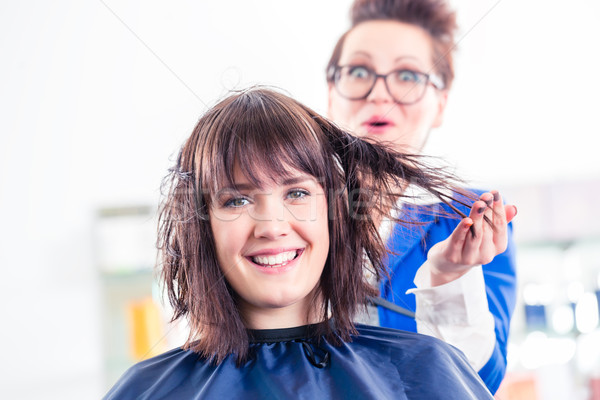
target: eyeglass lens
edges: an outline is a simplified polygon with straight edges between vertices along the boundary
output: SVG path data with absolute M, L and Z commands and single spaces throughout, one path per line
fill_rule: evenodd
M 416 102 L 420 100 L 424 94 L 428 83 L 427 75 L 415 71 L 407 70 L 396 70 L 385 75 L 386 88 L 393 99 L 400 103 L 408 104 Z M 368 96 L 370 92 L 376 84 L 377 74 L 365 67 L 357 66 L 347 66 L 339 68 L 335 81 L 336 87 L 340 94 L 350 99 L 362 99 Z

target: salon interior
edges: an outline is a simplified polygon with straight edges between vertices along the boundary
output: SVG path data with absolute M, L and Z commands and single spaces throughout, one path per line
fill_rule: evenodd
M 327 111 L 327 88 L 323 70 L 337 37 L 348 27 L 347 11 L 352 1 L 286 3 L 273 0 L 181 3 L 100 0 L 89 2 L 5 2 L 0 5 L 0 103 L 4 111 L 0 117 L 0 207 L 3 211 L 0 248 L 2 328 L 0 332 L 4 363 L 0 367 L 0 399 L 68 399 L 101 398 L 130 365 L 183 344 L 188 336 L 185 323 L 170 323 L 170 307 L 157 280 L 155 241 L 162 179 L 173 162 L 179 146 L 202 113 L 230 90 L 256 84 L 274 85 L 325 115 Z M 495 398 L 507 400 L 600 400 L 600 221 L 596 207 L 600 192 L 598 100 L 600 57 L 589 39 L 600 37 L 600 3 L 580 0 L 565 5 L 556 1 L 454 0 L 460 24 L 455 80 L 442 127 L 433 131 L 424 152 L 446 163 L 472 186 L 498 189 L 519 210 L 513 224 L 517 251 L 518 297 L 510 331 L 506 376 Z

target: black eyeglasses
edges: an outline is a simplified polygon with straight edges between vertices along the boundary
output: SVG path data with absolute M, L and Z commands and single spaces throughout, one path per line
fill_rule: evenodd
M 350 65 L 346 66 L 336 66 L 333 72 L 333 79 L 335 87 L 339 94 L 348 99 L 353 100 L 359 100 L 364 99 L 370 94 L 376 83 L 378 78 L 383 78 L 387 91 L 395 102 L 406 105 L 414 104 L 422 99 L 429 83 L 438 90 L 444 89 L 444 85 L 440 77 L 434 74 L 429 74 L 407 69 L 400 69 L 392 71 L 386 74 L 378 74 L 373 70 L 367 67 L 358 65 Z

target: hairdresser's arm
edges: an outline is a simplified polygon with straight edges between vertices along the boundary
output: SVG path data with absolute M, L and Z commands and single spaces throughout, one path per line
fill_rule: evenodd
M 504 374 L 506 337 L 511 313 L 514 306 L 510 293 L 514 292 L 514 252 L 512 244 L 507 251 L 495 257 L 488 268 L 495 272 L 484 280 L 481 266 L 457 265 L 457 277 L 451 276 L 447 283 L 434 285 L 432 277 L 440 277 L 440 268 L 432 259 L 431 255 L 439 256 L 445 248 L 458 248 L 450 243 L 476 239 L 462 234 L 470 224 L 474 224 L 477 233 L 477 228 L 486 229 L 482 214 L 477 216 L 477 209 L 494 197 L 490 193 L 482 195 L 483 203 L 479 202 L 475 204 L 471 213 L 471 221 L 464 220 L 455 228 L 451 237 L 433 246 L 429 253 L 430 259 L 422 265 L 414 280 L 417 288 L 408 291 L 416 295 L 416 309 L 417 331 L 437 337 L 457 347 L 463 351 L 474 368 L 479 371 L 492 393 L 496 390 Z M 489 260 L 483 258 L 481 254 L 492 249 L 492 253 L 502 251 L 507 242 L 511 243 L 510 232 L 506 230 L 506 223 L 513 218 L 516 211 L 513 206 L 503 207 L 501 198 L 497 194 L 492 206 L 497 215 L 506 211 L 503 219 L 501 214 L 493 223 L 499 225 L 495 232 L 480 231 L 484 239 L 499 244 L 499 247 L 482 244 L 479 256 L 482 263 Z M 472 257 L 462 246 L 461 255 Z M 494 218 L 490 208 L 488 218 Z M 488 292 L 486 296 L 486 285 L 490 285 Z M 491 300 L 488 305 L 488 294 Z

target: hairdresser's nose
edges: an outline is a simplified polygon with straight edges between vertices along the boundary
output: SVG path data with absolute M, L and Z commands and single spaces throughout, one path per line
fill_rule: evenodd
M 257 207 L 257 214 L 255 217 L 255 221 L 254 234 L 256 238 L 261 238 L 273 240 L 286 235 L 290 232 L 291 227 L 288 218 L 289 214 L 285 208 L 284 205 L 277 202 L 266 202 Z
M 389 93 L 386 86 L 385 79 L 382 77 L 377 77 L 374 85 L 372 89 L 367 97 L 367 100 L 372 102 L 379 103 L 384 103 L 393 102 L 393 99 Z

